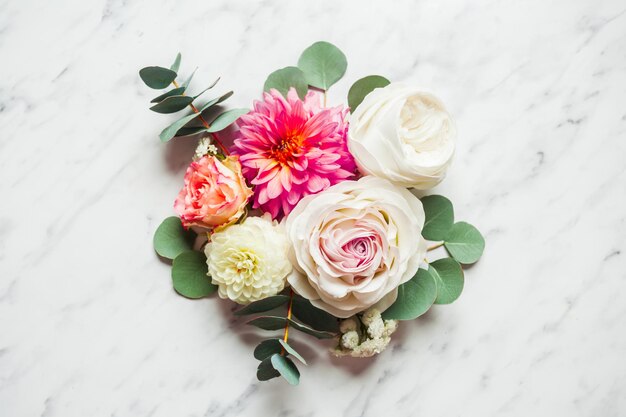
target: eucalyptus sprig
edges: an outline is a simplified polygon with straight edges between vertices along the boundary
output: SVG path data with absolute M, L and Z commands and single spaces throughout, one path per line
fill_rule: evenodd
M 242 115 L 250 110 L 241 108 L 228 110 L 217 114 L 210 123 L 205 118 L 206 113 L 233 95 L 232 90 L 197 107 L 194 103 L 206 92 L 214 87 L 218 83 L 219 78 L 207 87 L 195 95 L 186 94 L 188 87 L 196 71 L 194 70 L 190 76 L 180 85 L 177 79 L 181 61 L 181 54 L 178 53 L 172 65 L 168 68 L 153 66 L 142 68 L 139 72 L 140 77 L 147 86 L 153 89 L 164 89 L 171 85 L 175 87 L 150 101 L 155 104 L 149 109 L 159 113 L 168 114 L 175 113 L 189 107 L 192 111 L 171 124 L 162 131 L 159 136 L 162 142 L 166 142 L 175 137 L 210 133 L 225 155 L 229 153 L 213 133 L 223 130 L 234 122 Z M 201 125 L 193 124 L 196 120 L 200 121 Z
M 445 197 L 438 195 L 430 195 L 421 199 L 425 214 L 425 220 L 422 235 L 425 239 L 437 242 L 428 248 L 428 251 L 444 246 L 450 256 L 428 263 L 428 269 L 420 268 L 412 279 L 398 287 L 398 296 L 393 305 L 383 312 L 382 316 L 386 319 L 407 320 L 415 319 L 428 311 L 433 304 L 450 304 L 459 298 L 464 286 L 464 275 L 462 265 L 475 263 L 482 255 L 485 245 L 484 239 L 480 232 L 473 226 L 465 222 L 454 222 L 454 212 L 452 203 Z
M 347 68 L 347 60 L 345 54 L 333 44 L 323 41 L 319 41 L 306 48 L 299 57 L 297 67 L 289 66 L 272 72 L 268 77 L 264 85 L 264 91 L 268 91 L 273 88 L 277 90 L 285 97 L 291 87 L 295 88 L 300 98 L 304 99 L 310 86 L 322 91 L 324 95 L 324 106 L 326 106 L 327 90 L 344 76 Z
M 283 330 L 283 337 L 264 340 L 254 349 L 254 357 L 260 361 L 257 371 L 257 377 L 260 381 L 264 381 L 281 376 L 290 384 L 295 385 L 299 383 L 300 372 L 291 357 L 295 358 L 306 366 L 306 360 L 288 343 L 289 337 L 289 330 L 293 329 L 320 339 L 327 339 L 334 338 L 339 330 L 338 319 L 326 312 L 316 308 L 307 300 L 297 295 L 290 289 L 288 294 L 282 294 L 266 298 L 247 305 L 234 313 L 238 316 L 243 316 L 269 312 L 282 307 L 285 315 L 264 315 L 256 317 L 247 324 L 269 331 Z

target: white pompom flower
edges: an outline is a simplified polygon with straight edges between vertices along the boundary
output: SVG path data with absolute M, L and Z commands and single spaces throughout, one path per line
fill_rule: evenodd
M 218 285 L 218 293 L 221 298 L 228 299 L 240 304 L 245 304 L 278 294 L 284 288 L 287 276 L 292 270 L 292 266 L 288 259 L 289 242 L 282 226 L 266 217 L 249 217 L 242 223 L 229 226 L 213 234 L 210 241 L 205 247 L 209 274 L 213 284 Z

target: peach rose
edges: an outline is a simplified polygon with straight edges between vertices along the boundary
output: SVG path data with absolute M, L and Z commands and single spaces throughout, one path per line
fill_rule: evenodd
M 243 215 L 248 200 L 252 195 L 252 191 L 246 184 L 242 175 L 241 166 L 237 157 L 231 156 L 221 161 L 214 156 L 207 155 L 191 163 L 186 172 L 184 179 L 184 187 L 180 192 L 174 204 L 174 209 L 180 217 L 183 225 L 187 228 L 193 226 L 211 228 L 235 222 Z

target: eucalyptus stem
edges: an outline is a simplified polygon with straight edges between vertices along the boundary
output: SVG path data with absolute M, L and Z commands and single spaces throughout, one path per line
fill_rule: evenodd
M 229 152 L 219 139 L 215 133 L 210 133 L 211 137 L 215 143 L 217 143 L 220 148 L 226 157 L 229 155 Z M 199 114 L 199 118 L 203 125 L 208 129 L 210 128 L 210 124 L 205 120 L 196 107 L 192 102 L 189 105 L 194 112 Z M 173 80 L 172 83 L 174 87 L 179 88 L 179 83 L 175 80 Z M 185 95 L 184 91 L 181 95 Z
M 438 248 L 444 245 L 444 243 L 446 242 L 442 241 L 427 248 L 427 251 L 430 251 Z
M 293 300 L 294 294 L 293 289 L 290 289 L 290 298 L 288 308 L 287 316 L 287 320 L 285 326 L 283 340 L 286 344 L 288 342 L 289 332 L 289 320 L 291 320 L 292 314 Z M 284 355 L 286 353 L 284 347 L 281 350 L 281 355 Z

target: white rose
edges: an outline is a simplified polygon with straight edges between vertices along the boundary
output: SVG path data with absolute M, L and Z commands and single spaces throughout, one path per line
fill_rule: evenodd
M 383 88 L 378 88 L 369 93 L 351 116 L 348 137 L 348 146 L 361 172 L 387 179 L 399 185 L 421 189 L 430 189 L 442 181 L 454 155 L 456 130 L 453 121 L 440 100 L 430 94 L 418 91 L 400 84 L 391 84 Z
M 265 217 L 249 217 L 242 223 L 229 226 L 211 235 L 211 240 L 205 247 L 209 273 L 213 284 L 218 285 L 218 293 L 221 298 L 228 298 L 240 304 L 245 304 L 277 294 L 284 288 L 286 277 L 291 271 L 292 267 L 287 254 L 289 246 L 289 242 L 282 226 Z
M 307 196 L 298 203 L 286 221 L 286 228 L 292 247 L 289 253 L 294 269 L 288 280 L 294 289 L 314 305 L 340 318 L 349 317 L 376 304 L 379 310 L 383 311 L 397 299 L 397 287 L 414 276 L 426 252 L 426 245 L 421 233 L 425 216 L 421 202 L 410 192 L 381 178 L 366 176 L 357 181 L 345 181 L 333 186 L 318 194 Z

